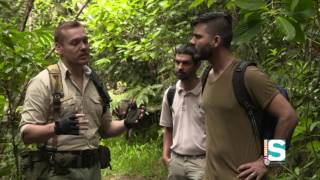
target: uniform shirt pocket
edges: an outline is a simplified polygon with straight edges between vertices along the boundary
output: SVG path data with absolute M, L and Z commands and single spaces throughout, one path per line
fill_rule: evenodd
M 85 110 L 89 115 L 90 113 L 90 117 L 89 121 L 92 120 L 95 122 L 98 127 L 101 125 L 101 122 L 103 110 L 103 106 L 101 98 L 98 96 L 91 96 L 93 97 L 89 97 L 85 98 L 87 99 L 86 103 Z
M 72 96 L 68 96 L 61 99 L 61 115 L 63 116 L 67 114 L 74 113 L 78 112 L 76 104 L 77 103 L 74 97 Z

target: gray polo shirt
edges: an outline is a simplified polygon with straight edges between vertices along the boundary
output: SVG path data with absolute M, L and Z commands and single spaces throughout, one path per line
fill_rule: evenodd
M 195 155 L 204 154 L 206 151 L 206 147 L 205 143 L 206 137 L 204 119 L 204 112 L 200 106 L 201 98 L 201 82 L 199 82 L 195 88 L 189 91 L 182 90 L 180 79 L 176 84 L 176 91 L 173 102 L 172 107 L 172 113 L 167 100 L 167 96 L 168 88 L 165 92 L 163 98 L 161 115 L 160 120 L 160 125 L 164 127 L 173 127 L 173 142 L 170 148 L 175 152 L 180 154 L 187 155 Z

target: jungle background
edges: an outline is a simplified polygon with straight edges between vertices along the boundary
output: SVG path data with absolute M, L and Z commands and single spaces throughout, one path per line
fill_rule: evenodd
M 102 170 L 105 179 L 165 179 L 166 171 L 161 161 L 162 145 L 162 131 L 158 124 L 163 93 L 165 89 L 176 81 L 174 73 L 174 49 L 180 44 L 188 42 L 191 36 L 190 22 L 196 15 L 211 11 L 224 11 L 230 13 L 234 20 L 234 40 L 231 49 L 239 59 L 256 62 L 276 82 L 285 87 L 289 92 L 291 102 L 299 114 L 299 124 L 294 133 L 291 147 L 287 153 L 286 164 L 280 168 L 272 168 L 270 175 L 271 179 L 320 179 L 320 89 L 319 85 L 320 75 L 320 0 L 315 0 L 125 0 L 0 0 L 0 157 L 0 179 L 20 179 L 19 156 L 24 146 L 19 136 L 18 127 L 21 109 L 27 84 L 31 77 L 38 73 L 48 65 L 56 62 L 58 58 L 52 50 L 54 29 L 60 22 L 77 19 L 87 26 L 90 42 L 92 59 L 91 64 L 97 71 L 112 96 L 112 108 L 116 107 L 122 99 L 136 99 L 137 103 L 146 105 L 149 115 L 139 128 L 134 130 L 129 140 L 123 136 L 102 141 L 112 149 L 112 170 Z

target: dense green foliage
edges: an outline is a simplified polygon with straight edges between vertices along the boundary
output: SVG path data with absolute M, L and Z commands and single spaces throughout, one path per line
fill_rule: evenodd
M 151 115 L 148 118 L 152 127 L 141 136 L 138 132 L 137 139 L 128 145 L 119 139 L 114 139 L 110 143 L 114 156 L 119 156 L 113 170 L 105 174 L 124 173 L 149 177 L 163 176 L 163 170 L 155 171 L 152 166 L 159 167 L 161 163 L 156 159 L 161 157 L 161 134 L 157 125 L 161 101 L 161 95 L 165 88 L 175 81 L 172 62 L 174 50 L 176 46 L 189 40 L 191 30 L 190 21 L 196 14 L 209 11 L 222 10 L 229 12 L 234 17 L 234 41 L 231 48 L 239 59 L 255 61 L 270 75 L 272 79 L 284 86 L 289 90 L 291 101 L 299 113 L 300 121 L 292 140 L 292 147 L 289 151 L 287 164 L 283 169 L 275 169 L 271 175 L 277 179 L 319 179 L 320 175 L 320 134 L 319 109 L 320 88 L 319 84 L 320 76 L 320 0 L 188 0 L 184 1 L 176 0 L 109 0 L 73 1 L 61 0 L 0 0 L 0 118 L 0 175 L 15 178 L 19 177 L 19 162 L 17 158 L 22 147 L 22 143 L 18 137 L 19 107 L 22 103 L 25 88 L 29 79 L 47 65 L 58 60 L 53 54 L 47 60 L 43 59 L 50 51 L 52 44 L 52 31 L 60 21 L 73 19 L 81 8 L 88 2 L 79 18 L 87 26 L 92 52 L 92 64 L 97 70 L 110 90 L 115 94 L 113 106 L 117 104 L 120 97 L 135 98 L 139 104 L 146 103 Z M 125 160 L 131 158 L 134 164 L 128 164 Z M 33 5 L 31 13 L 27 10 L 30 4 Z
M 123 138 L 114 138 L 107 141 L 106 144 L 110 147 L 112 147 L 111 151 L 112 159 L 112 170 L 104 170 L 102 173 L 103 176 L 125 176 L 123 175 L 131 176 L 144 177 L 147 179 L 160 179 L 161 177 L 165 180 L 166 174 L 165 169 L 159 156 L 162 152 L 161 146 L 162 146 L 159 139 L 143 142 L 141 136 L 137 136 L 130 139 L 130 142 L 129 142 Z

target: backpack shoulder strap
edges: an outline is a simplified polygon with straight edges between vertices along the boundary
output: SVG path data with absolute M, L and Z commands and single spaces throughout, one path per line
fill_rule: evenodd
M 53 115 L 55 121 L 58 117 L 59 117 L 61 108 L 61 100 L 64 96 L 63 90 L 62 79 L 59 66 L 57 65 L 59 64 L 48 65 L 47 69 L 49 73 L 49 78 L 50 82 L 51 90 L 53 101 Z M 57 147 L 58 142 L 58 138 L 55 134 L 55 136 L 53 136 L 52 143 L 53 149 L 56 149 Z M 47 142 L 45 142 L 44 146 L 39 148 L 45 148 Z
M 248 115 L 251 122 L 252 127 L 257 138 L 260 139 L 260 133 L 261 135 L 259 128 L 257 124 L 258 124 L 259 119 L 256 114 L 257 110 L 257 109 L 253 103 L 245 86 L 244 77 L 246 69 L 249 66 L 256 66 L 256 64 L 254 63 L 249 62 L 245 61 L 240 61 L 233 73 L 233 85 L 235 96 L 238 102 L 245 110 Z
M 206 83 L 209 73 L 212 68 L 212 66 L 210 63 L 205 69 L 202 74 L 201 77 L 202 89 L 201 93 L 202 91 L 202 94 L 205 87 Z
M 90 75 L 90 77 L 94 84 L 99 94 L 102 99 L 103 103 L 103 112 L 104 114 L 109 107 L 110 109 L 110 105 L 111 99 L 108 93 L 105 89 L 101 81 L 95 71 L 90 67 L 91 71 L 92 71 Z
M 53 99 L 53 110 L 54 116 L 58 116 L 59 112 L 60 112 L 61 102 L 61 98 L 65 97 L 64 96 L 63 92 L 62 79 L 59 66 L 57 65 L 59 64 L 48 65 L 47 69 L 49 73 L 49 77 L 50 81 L 51 91 Z
M 170 108 L 171 110 L 172 106 L 176 90 L 176 85 L 172 85 L 174 86 L 170 86 L 167 93 L 167 100 Z

